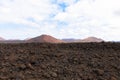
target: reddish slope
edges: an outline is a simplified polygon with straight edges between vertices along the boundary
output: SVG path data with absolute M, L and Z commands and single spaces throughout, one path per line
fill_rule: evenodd
M 63 42 L 63 41 L 55 38 L 49 35 L 43 35 L 33 38 L 30 39 L 26 41 L 28 42 L 41 42 L 54 43 L 59 43 Z
M 93 37 L 87 37 L 89 38 L 82 39 L 81 42 L 100 42 L 105 41 L 99 38 Z

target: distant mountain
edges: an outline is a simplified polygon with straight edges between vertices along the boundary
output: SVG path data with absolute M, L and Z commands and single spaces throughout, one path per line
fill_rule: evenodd
M 90 37 L 83 39 L 78 39 L 70 38 L 66 39 L 68 38 L 64 39 L 60 40 L 61 39 L 57 39 L 49 35 L 42 35 L 37 37 L 32 38 L 28 38 L 24 40 L 6 40 L 1 37 L 0 38 L 0 43 L 26 43 L 37 42 L 44 43 L 42 42 L 47 43 L 61 43 L 65 42 L 66 43 L 79 42 L 100 42 L 105 41 L 99 38 L 94 37 Z
M 4 40 L 0 41 L 0 43 L 24 43 L 26 41 L 22 40 Z
M 0 41 L 4 41 L 5 39 L 1 37 L 0 36 Z
M 105 41 L 99 38 L 93 37 L 89 37 L 81 40 L 79 41 L 81 42 L 100 42 Z
M 41 42 L 54 43 L 59 43 L 64 42 L 62 40 L 58 39 L 55 38 L 49 35 L 42 35 L 34 38 L 32 38 L 28 40 L 25 41 L 28 42 Z
M 70 42 L 100 42 L 105 41 L 99 38 L 93 37 L 87 37 L 89 38 L 81 39 L 61 39 L 64 41 L 69 43 Z
M 72 38 L 69 39 L 65 38 L 67 39 L 62 39 L 63 41 L 68 42 L 75 42 L 77 40 Z

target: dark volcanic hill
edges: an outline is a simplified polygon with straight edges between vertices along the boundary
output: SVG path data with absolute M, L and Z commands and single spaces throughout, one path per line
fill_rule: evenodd
M 49 35 L 43 35 L 33 38 L 30 39 L 25 42 L 41 42 L 54 43 L 59 43 L 64 42 L 62 40 L 58 39 L 55 38 Z

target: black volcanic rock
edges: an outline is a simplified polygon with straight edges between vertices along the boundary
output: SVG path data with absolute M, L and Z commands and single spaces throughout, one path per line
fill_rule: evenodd
M 120 80 L 120 43 L 106 43 L 101 42 L 103 43 L 63 43 L 59 44 L 39 43 L 34 43 L 16 44 L 0 44 L 0 80 Z

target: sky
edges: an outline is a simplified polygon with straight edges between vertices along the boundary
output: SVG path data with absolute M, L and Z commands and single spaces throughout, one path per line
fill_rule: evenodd
M 42 34 L 48 34 L 55 37 L 60 39 L 65 38 L 71 38 L 82 39 L 87 37 L 92 36 L 96 37 L 101 38 L 107 41 L 120 41 L 120 0 L 0 0 L 0 37 L 2 37 L 6 39 L 24 39 L 38 36 Z

